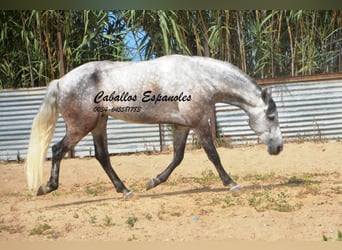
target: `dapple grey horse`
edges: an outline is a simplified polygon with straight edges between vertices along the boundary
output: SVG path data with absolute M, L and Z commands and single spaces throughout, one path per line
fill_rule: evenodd
M 37 195 L 46 194 L 58 188 L 60 164 L 64 155 L 84 137 L 91 131 L 93 138 L 96 157 L 112 182 L 117 192 L 123 193 L 124 198 L 133 194 L 122 182 L 112 167 L 107 147 L 107 135 L 106 128 L 108 116 L 134 123 L 174 124 L 174 154 L 173 159 L 169 166 L 157 176 L 148 182 L 146 188 L 150 189 L 166 181 L 172 172 L 182 161 L 189 129 L 193 130 L 210 160 L 214 165 L 224 185 L 229 186 L 231 190 L 239 190 L 239 185 L 227 174 L 222 165 L 211 136 L 209 116 L 211 117 L 215 103 L 227 103 L 239 107 L 248 114 L 250 127 L 268 147 L 269 154 L 276 155 L 282 151 L 283 145 L 282 136 L 279 126 L 276 105 L 267 89 L 263 89 L 252 79 L 236 67 L 228 63 L 209 58 L 172 55 L 148 61 L 134 62 L 117 62 L 103 61 L 87 63 L 76 68 L 61 78 L 50 83 L 44 100 L 33 122 L 26 164 L 26 170 L 29 189 L 38 190 Z M 52 162 L 51 175 L 46 185 L 41 185 L 43 177 L 43 163 L 53 134 L 59 112 L 62 116 L 66 125 L 66 134 L 63 139 L 52 147 Z

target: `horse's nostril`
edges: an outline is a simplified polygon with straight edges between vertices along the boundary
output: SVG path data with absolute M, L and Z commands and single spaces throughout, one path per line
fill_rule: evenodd
M 284 146 L 280 145 L 278 146 L 277 147 L 277 153 L 280 153 L 282 151 L 283 147 Z

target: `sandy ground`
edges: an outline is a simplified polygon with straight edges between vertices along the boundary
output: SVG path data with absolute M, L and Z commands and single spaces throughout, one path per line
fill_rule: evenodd
M 323 241 L 323 237 L 330 241 L 336 241 L 342 228 L 342 143 L 305 143 L 299 144 L 286 144 L 283 152 L 278 156 L 269 156 L 266 151 L 266 147 L 262 145 L 230 149 L 218 148 L 225 170 L 244 188 L 235 195 L 222 185 L 213 166 L 201 149 L 187 151 L 183 162 L 175 171 L 167 182 L 149 191 L 145 191 L 145 185 L 149 178 L 155 176 L 163 170 L 172 159 L 172 154 L 166 153 L 149 155 L 145 154 L 120 155 L 111 157 L 112 164 L 121 178 L 135 193 L 134 198 L 126 200 L 119 194 L 115 192 L 112 185 L 97 161 L 93 159 L 65 159 L 62 163 L 59 189 L 51 194 L 38 197 L 27 191 L 23 163 L 0 163 L 1 184 L 0 189 L 0 240 L 98 240 L 153 241 L 234 240 L 260 240 Z M 51 162 L 47 161 L 45 165 L 45 179 L 48 179 Z

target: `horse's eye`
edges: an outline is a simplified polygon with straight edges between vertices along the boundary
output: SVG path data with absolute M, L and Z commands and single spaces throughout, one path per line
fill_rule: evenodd
M 267 117 L 270 121 L 274 121 L 275 117 L 275 115 L 273 114 L 268 114 Z

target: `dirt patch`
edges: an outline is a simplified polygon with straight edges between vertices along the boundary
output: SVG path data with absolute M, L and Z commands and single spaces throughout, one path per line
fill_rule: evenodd
M 0 163 L 0 174 L 2 178 L 0 189 L 0 240 L 85 240 L 166 241 L 220 240 L 230 239 L 245 240 L 278 240 L 323 241 L 323 237 L 331 241 L 337 241 L 342 227 L 342 143 L 327 143 L 323 144 L 305 143 L 301 144 L 286 144 L 283 153 L 278 156 L 269 156 L 264 145 L 231 149 L 223 148 L 218 149 L 222 162 L 226 169 L 243 188 L 239 194 L 232 194 L 221 183 L 214 168 L 202 150 L 187 151 L 183 163 L 175 170 L 167 182 L 149 191 L 145 191 L 145 185 L 150 177 L 154 177 L 162 171 L 172 159 L 172 154 L 167 153 L 150 155 L 141 154 L 114 156 L 110 158 L 115 169 L 126 185 L 134 191 L 135 197 L 126 201 L 115 190 L 96 159 L 67 159 L 62 162 L 59 190 L 47 195 L 36 197 L 27 191 L 23 163 Z M 45 163 L 45 180 L 49 176 L 50 162 Z

